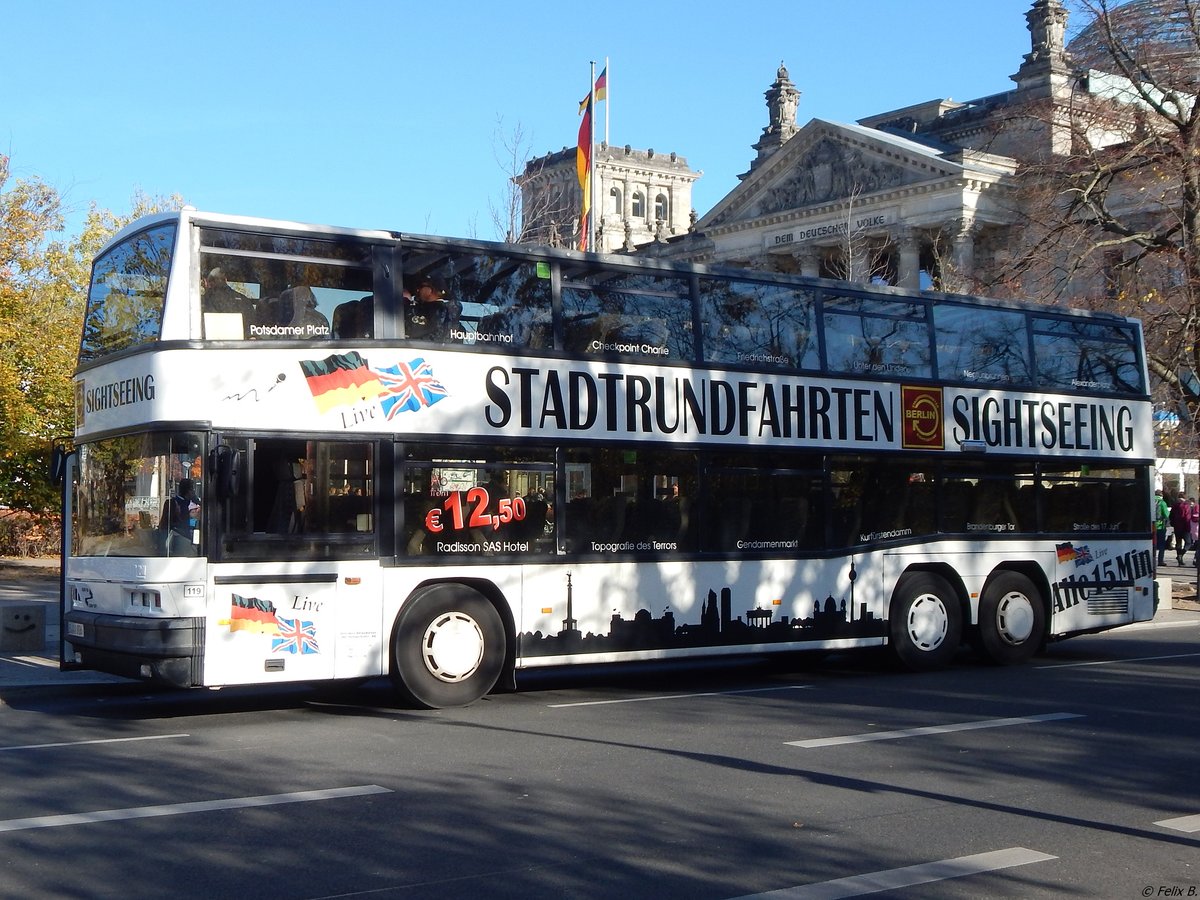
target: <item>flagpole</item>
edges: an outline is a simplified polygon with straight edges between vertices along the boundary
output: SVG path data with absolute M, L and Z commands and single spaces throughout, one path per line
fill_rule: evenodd
M 588 250 L 596 251 L 595 239 L 596 229 L 595 225 L 597 210 L 595 202 L 596 193 L 595 186 L 595 135 L 594 131 L 595 119 L 595 61 L 590 61 L 589 96 L 589 107 L 587 113 L 591 118 L 589 130 L 589 135 L 592 145 L 589 149 L 589 175 L 590 211 L 588 219 Z

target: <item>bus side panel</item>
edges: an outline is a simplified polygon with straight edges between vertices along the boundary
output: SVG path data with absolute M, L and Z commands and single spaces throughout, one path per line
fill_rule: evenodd
M 1049 596 L 1043 598 L 1047 605 L 1050 636 L 1061 637 L 1101 630 L 1152 618 L 1154 613 L 1152 552 L 1146 542 L 1084 539 L 1064 541 L 1051 546 L 1046 542 L 1025 544 L 1013 542 L 977 550 L 968 542 L 948 543 L 888 552 L 886 578 L 889 592 L 901 575 L 910 567 L 945 568 L 954 573 L 971 601 L 965 622 L 978 624 L 978 603 L 989 576 L 999 567 L 1019 567 L 1030 562 L 1040 568 L 1049 587 Z
M 787 649 L 881 645 L 887 632 L 877 564 L 868 557 L 854 565 L 850 560 L 747 560 L 735 562 L 617 562 L 526 568 L 520 632 L 518 638 L 519 666 L 557 665 L 574 659 L 599 662 L 675 656 L 696 656 Z
M 1057 544 L 1051 587 L 1051 635 L 1063 636 L 1152 619 L 1154 614 L 1154 575 L 1153 552 L 1148 542 L 1093 540 L 1083 538 Z
M 219 566 L 210 588 L 204 668 L 204 685 L 224 685 L 323 680 L 334 678 L 339 624 L 337 573 L 333 572 L 293 572 L 281 567 L 221 576 Z
M 387 672 L 385 667 L 390 629 L 386 620 L 381 620 L 383 581 L 383 571 L 376 560 L 365 560 L 339 564 L 339 580 L 336 591 L 337 615 L 336 655 L 334 677 L 339 678 L 357 678 L 378 676 Z

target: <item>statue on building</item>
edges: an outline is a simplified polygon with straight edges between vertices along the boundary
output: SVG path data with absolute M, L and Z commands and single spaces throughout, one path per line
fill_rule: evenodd
M 1031 51 L 1024 55 L 1022 64 L 1017 73 L 1011 77 L 1026 91 L 1035 88 L 1050 74 L 1066 75 L 1070 65 L 1070 56 L 1065 47 L 1065 33 L 1068 14 L 1061 0 L 1035 0 L 1025 15 L 1031 39 Z
M 1065 32 L 1067 13 L 1060 0 L 1037 0 L 1026 14 L 1028 28 L 1031 34 L 1031 54 L 1027 57 L 1030 61 L 1051 59 L 1062 56 L 1065 46 Z
M 769 124 L 764 128 L 759 140 L 753 147 L 759 153 L 751 165 L 752 169 L 777 150 L 788 140 L 797 133 L 796 116 L 800 93 L 790 80 L 787 69 L 781 61 L 775 81 L 765 93 L 769 114 Z

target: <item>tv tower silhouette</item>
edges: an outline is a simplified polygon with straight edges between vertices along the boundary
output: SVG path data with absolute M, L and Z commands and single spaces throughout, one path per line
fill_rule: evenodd
M 567 581 L 567 608 L 566 617 L 563 621 L 563 630 L 559 633 L 563 636 L 574 635 L 579 635 L 577 622 L 573 616 L 573 594 L 572 577 L 571 573 L 567 573 L 566 577 Z

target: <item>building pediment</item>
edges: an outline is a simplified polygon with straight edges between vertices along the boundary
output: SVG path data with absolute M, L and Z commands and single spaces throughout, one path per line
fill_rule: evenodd
M 893 162 L 871 157 L 860 148 L 850 146 L 830 136 L 822 136 L 805 151 L 786 175 L 762 189 L 756 211 L 760 215 L 825 203 L 829 201 L 848 197 L 855 193 L 872 193 L 917 180 L 914 173 Z
M 962 160 L 949 158 L 957 148 L 934 148 L 897 135 L 867 127 L 826 122 L 813 119 L 775 153 L 749 172 L 739 186 L 696 224 L 699 229 L 728 226 L 802 210 L 890 192 L 915 184 L 945 181 L 948 186 L 960 182 L 969 169 Z

